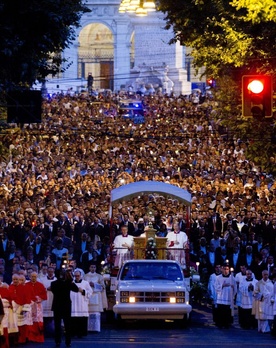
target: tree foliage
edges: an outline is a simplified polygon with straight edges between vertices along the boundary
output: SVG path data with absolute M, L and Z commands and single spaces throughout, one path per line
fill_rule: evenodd
M 242 9 L 246 10 L 244 15 L 242 16 L 243 20 L 248 21 L 254 23 L 269 22 L 274 21 L 275 23 L 276 11 L 276 5 L 275 1 L 271 0 L 233 0 L 231 4 L 238 10 Z
M 55 74 L 60 71 L 60 64 L 62 63 L 61 52 L 70 45 L 75 36 L 75 28 L 79 27 L 82 14 L 91 11 L 83 4 L 83 0 L 0 0 L 0 83 L 6 88 L 12 85 L 32 85 L 36 79 L 41 80 L 49 74 Z
M 275 39 L 276 33 L 276 3 L 272 0 L 266 0 L 262 1 L 256 0 L 187 0 L 184 2 L 181 0 L 176 0 L 172 2 L 169 0 L 160 0 L 159 10 L 165 13 L 166 25 L 167 28 L 173 27 L 175 37 L 171 41 L 179 40 L 184 45 L 192 47 L 192 55 L 194 58 L 194 63 L 197 67 L 206 66 L 207 70 L 215 77 L 220 75 L 226 70 L 238 68 L 242 67 L 251 70 L 263 69 L 266 71 L 271 70 L 275 67 L 276 61 L 276 43 Z
M 215 109 L 216 117 L 222 125 L 226 126 L 229 138 L 233 138 L 240 139 L 240 141 L 247 143 L 247 150 L 246 157 L 264 170 L 276 176 L 275 154 L 276 152 L 276 147 L 275 140 L 272 141 L 276 135 L 275 131 L 274 120 L 270 118 L 266 119 L 244 118 L 241 115 L 241 88 L 239 80 L 235 80 L 230 76 L 224 75 L 219 79 L 220 85 L 215 93 L 215 97 L 218 105 Z
M 228 131 L 248 144 L 248 150 L 247 157 L 256 164 L 267 170 L 276 174 L 275 159 L 276 146 L 275 142 L 276 138 L 274 120 L 245 119 L 241 118 L 241 76 L 247 74 L 266 73 L 274 75 L 276 64 L 276 2 L 272 0 L 189 0 L 159 0 L 159 10 L 165 13 L 166 29 L 173 28 L 174 36 L 171 41 L 172 43 L 179 40 L 181 44 L 192 48 L 193 64 L 197 67 L 206 66 L 206 74 L 216 79 L 217 85 L 215 92 L 215 98 L 217 102 L 216 113 L 217 118 L 227 127 Z

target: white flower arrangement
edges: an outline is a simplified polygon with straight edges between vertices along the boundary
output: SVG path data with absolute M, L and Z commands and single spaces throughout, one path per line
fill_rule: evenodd
M 145 251 L 145 259 L 157 259 L 157 253 L 156 244 L 154 238 L 150 237 L 151 238 L 148 238 Z

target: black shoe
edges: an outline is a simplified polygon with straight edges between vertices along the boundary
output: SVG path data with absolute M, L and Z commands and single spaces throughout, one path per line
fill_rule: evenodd
M 71 347 L 71 343 L 68 343 L 67 345 L 66 343 L 66 347 Z
M 57 348 L 60 347 L 60 343 L 56 343 L 56 346 Z

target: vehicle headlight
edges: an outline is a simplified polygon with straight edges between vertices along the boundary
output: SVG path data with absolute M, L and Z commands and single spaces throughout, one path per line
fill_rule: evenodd
M 129 297 L 129 303 L 135 303 L 136 302 L 135 297 Z
M 176 303 L 176 298 L 174 297 L 170 297 L 169 300 L 170 303 Z
M 177 296 L 176 303 L 185 303 L 185 292 L 183 291 L 179 291 L 177 292 L 176 293 L 176 298 Z
M 128 303 L 129 301 L 129 292 L 127 291 L 122 291 L 120 294 L 120 302 L 123 303 Z

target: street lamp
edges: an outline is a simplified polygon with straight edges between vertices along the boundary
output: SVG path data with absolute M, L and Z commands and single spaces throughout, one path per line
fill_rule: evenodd
M 156 6 L 155 1 L 149 0 L 145 0 L 143 3 L 143 8 L 147 10 L 148 12 L 152 11 L 156 11 Z
M 132 13 L 138 16 L 147 16 L 148 12 L 155 11 L 156 11 L 156 5 L 155 1 L 151 0 L 122 0 L 119 9 L 119 13 Z

